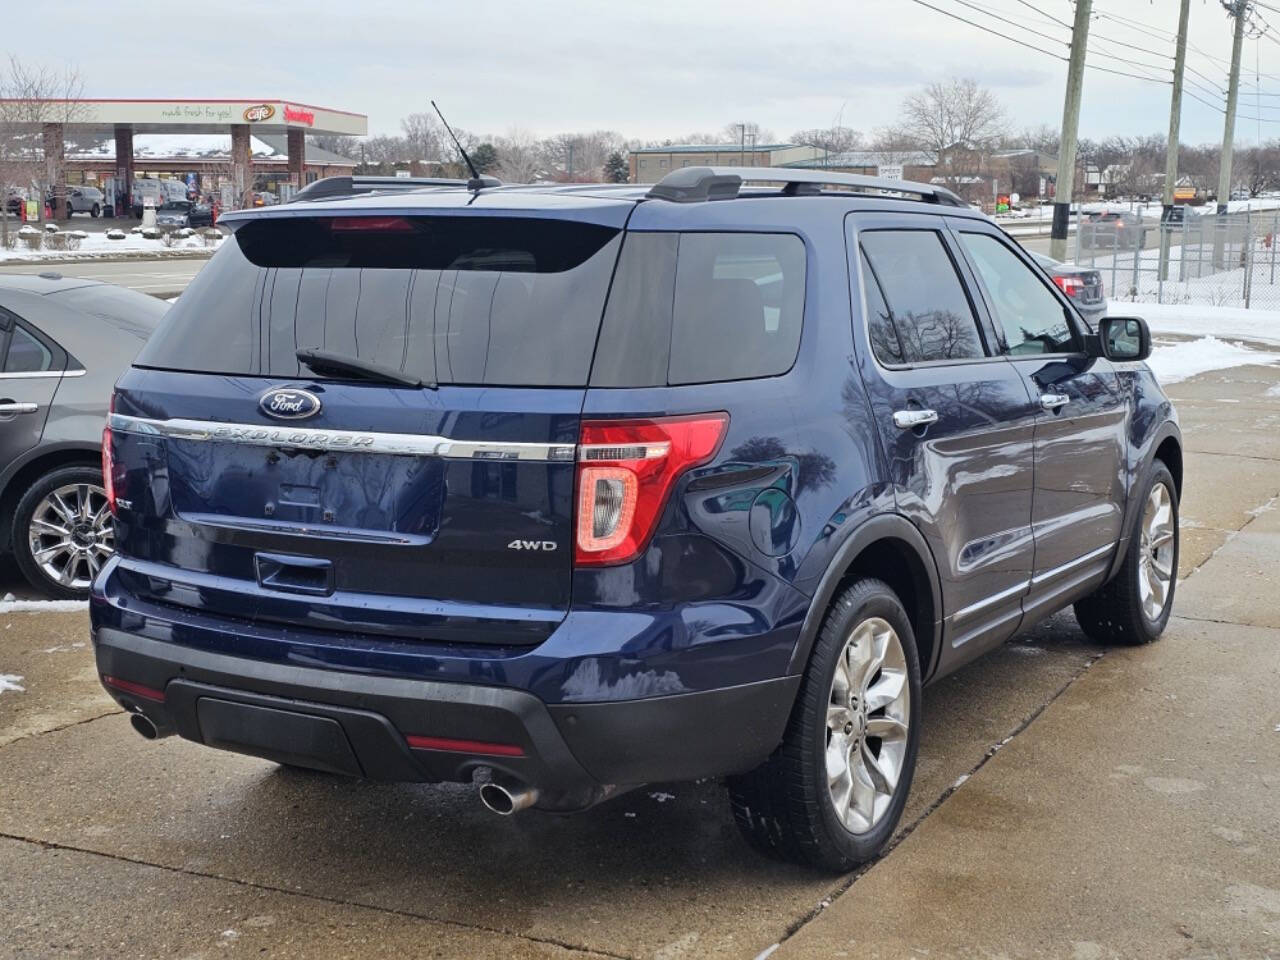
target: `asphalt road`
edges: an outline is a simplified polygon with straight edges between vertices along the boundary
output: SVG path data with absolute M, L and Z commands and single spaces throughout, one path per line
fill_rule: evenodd
M 34 274 L 49 271 L 58 272 L 65 276 L 95 279 L 120 284 L 145 293 L 172 296 L 179 294 L 207 261 L 206 259 L 173 259 L 155 260 L 90 261 L 46 264 L 36 263 L 12 263 L 0 265 L 0 273 L 17 273 Z
M 920 762 L 897 846 L 860 875 L 833 877 L 761 859 L 740 842 L 718 783 L 650 785 L 571 818 L 531 812 L 500 819 L 481 809 L 472 787 L 366 784 L 293 771 L 175 739 L 143 742 L 97 685 L 84 612 L 0 612 L 0 958 L 87 957 L 638 957 L 667 959 L 785 957 L 1259 957 L 1280 955 L 1280 711 L 1274 693 L 1280 670 L 1280 612 L 1273 601 L 1280 572 L 1280 370 L 1246 366 L 1175 385 L 1187 450 L 1177 615 L 1158 645 L 1110 652 L 1087 641 L 1066 612 L 926 691 Z

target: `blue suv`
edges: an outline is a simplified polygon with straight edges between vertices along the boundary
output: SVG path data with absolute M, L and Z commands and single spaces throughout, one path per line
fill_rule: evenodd
M 1141 319 L 1106 318 L 1094 333 L 1048 276 L 989 220 L 939 187 L 811 171 L 688 167 L 652 187 L 451 185 L 327 197 L 223 216 L 234 235 L 193 282 L 116 387 L 103 450 L 118 551 L 93 585 L 92 630 L 101 681 L 145 737 L 172 735 L 290 765 L 379 780 L 476 782 L 489 809 L 575 811 L 645 782 L 725 777 L 736 821 L 753 844 L 778 855 L 841 871 L 876 855 L 892 834 L 911 784 L 921 726 L 921 688 L 1067 605 L 1100 641 L 1151 642 L 1168 622 L 1176 577 L 1182 448 L 1174 411 L 1144 363 L 1151 339 Z

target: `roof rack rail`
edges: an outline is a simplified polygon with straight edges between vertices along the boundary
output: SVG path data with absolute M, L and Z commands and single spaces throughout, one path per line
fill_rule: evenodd
M 449 188 L 463 188 L 469 185 L 469 180 L 450 178 L 367 176 L 333 176 L 316 180 L 297 192 L 289 202 L 309 201 L 371 193 L 406 192 L 434 187 Z M 493 177 L 481 177 L 483 187 L 499 186 L 501 182 Z
M 823 186 L 843 187 L 847 192 L 900 194 L 920 199 L 925 202 L 964 207 L 969 206 L 949 189 L 929 184 L 809 169 L 763 167 L 686 167 L 671 172 L 648 191 L 647 198 L 687 203 L 736 198 L 743 183 L 781 183 L 783 195 L 817 195 Z

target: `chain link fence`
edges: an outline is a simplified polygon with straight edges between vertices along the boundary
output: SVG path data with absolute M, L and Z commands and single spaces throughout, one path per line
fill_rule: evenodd
M 1162 224 L 1157 206 L 1152 217 L 1143 213 L 1079 214 L 1070 247 L 1075 263 L 1099 271 L 1109 300 L 1270 309 L 1280 308 L 1280 210 L 1198 215 L 1193 208 L 1180 208 L 1181 218 Z

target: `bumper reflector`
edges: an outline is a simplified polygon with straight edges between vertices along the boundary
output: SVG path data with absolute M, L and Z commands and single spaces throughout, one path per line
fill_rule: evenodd
M 101 679 L 104 685 L 122 693 L 133 695 L 139 698 L 158 703 L 164 703 L 166 698 L 165 692 L 130 681 L 107 675 L 102 675 Z
M 479 755 L 516 757 L 525 755 L 523 748 L 517 745 L 460 739 L 413 735 L 406 735 L 406 741 L 412 749 L 432 750 Z

